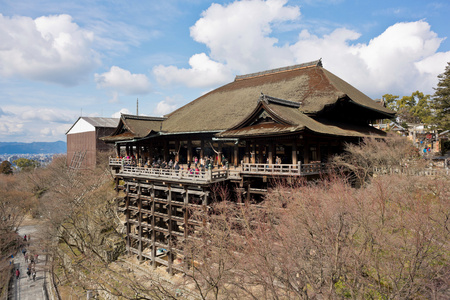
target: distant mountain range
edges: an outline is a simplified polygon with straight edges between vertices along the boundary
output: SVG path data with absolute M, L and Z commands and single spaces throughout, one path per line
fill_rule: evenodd
M 66 153 L 67 149 L 66 142 L 60 141 L 55 142 L 34 142 L 30 143 L 10 142 L 0 142 L 0 154 L 49 154 Z

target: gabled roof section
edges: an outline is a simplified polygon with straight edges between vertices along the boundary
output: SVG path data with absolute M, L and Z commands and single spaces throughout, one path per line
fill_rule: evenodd
M 70 128 L 66 133 L 67 134 L 74 133 L 70 131 L 72 131 L 76 128 L 79 123 L 80 125 L 80 121 L 90 125 L 91 126 L 95 129 L 96 128 L 116 128 L 119 122 L 119 118 L 115 118 L 95 117 L 84 117 L 80 116 L 77 120 Z M 81 131 L 83 131 L 83 128 L 80 128 Z M 79 132 L 78 130 L 75 131 Z
M 327 120 L 316 120 L 305 114 L 299 110 L 297 105 L 291 104 L 291 101 L 275 98 L 268 96 L 262 94 L 253 112 L 246 117 L 237 125 L 223 132 L 216 134 L 217 137 L 228 138 L 263 137 L 286 135 L 304 131 L 308 131 L 326 135 L 330 135 L 354 137 L 379 136 L 384 136 L 385 133 L 370 126 L 359 125 L 335 122 Z M 267 113 L 275 122 L 269 123 L 267 122 L 253 123 L 263 112 Z
M 234 130 L 246 127 L 264 123 L 265 128 L 269 126 L 269 123 L 275 125 L 281 125 L 286 126 L 295 124 L 294 122 L 284 119 L 282 115 L 278 114 L 271 109 L 271 104 L 279 106 L 283 106 L 296 109 L 300 106 L 300 103 L 294 102 L 265 95 L 261 93 L 256 106 L 254 110 L 240 122 L 228 130 Z
M 118 125 L 117 126 L 115 131 L 109 136 L 102 138 L 105 142 L 112 142 L 130 140 L 139 138 L 143 138 L 147 136 L 151 133 L 158 132 L 161 130 L 163 121 L 167 118 L 162 117 L 158 117 L 138 116 L 134 115 L 122 114 Z
M 267 94 L 274 98 L 299 103 L 298 110 L 311 116 L 316 116 L 325 108 L 331 107 L 344 98 L 366 111 L 371 111 L 371 117 L 385 118 L 394 116 L 394 112 L 378 105 L 371 99 L 344 81 L 323 68 L 321 60 L 314 62 L 239 76 L 232 82 L 216 89 L 196 99 L 168 115 L 168 119 L 164 121 L 162 130 L 166 133 L 215 131 L 220 132 L 235 127 L 254 110 L 257 99 L 261 93 Z

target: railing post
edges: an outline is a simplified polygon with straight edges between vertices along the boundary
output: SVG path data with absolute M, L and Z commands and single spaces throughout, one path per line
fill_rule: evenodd
M 301 161 L 298 161 L 298 174 L 301 175 Z
M 207 178 L 207 181 L 211 181 L 212 179 L 212 171 L 209 167 L 206 174 L 207 176 L 206 180 Z

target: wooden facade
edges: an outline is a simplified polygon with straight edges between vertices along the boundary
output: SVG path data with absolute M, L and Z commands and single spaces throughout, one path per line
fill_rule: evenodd
M 342 152 L 345 143 L 355 143 L 368 136 L 384 137 L 385 133 L 370 126 L 373 120 L 393 117 L 394 113 L 379 105 L 347 83 L 324 69 L 320 60 L 310 63 L 236 77 L 235 81 L 217 89 L 195 100 L 163 118 L 123 115 L 114 133 L 102 140 L 115 144 L 116 157 L 110 159 L 110 166 L 114 169 L 118 189 L 122 189 L 125 193 L 120 206 L 124 213 L 127 232 L 127 249 L 141 260 L 148 260 L 153 267 L 163 263 L 171 273 L 175 270 L 185 271 L 183 244 L 199 224 L 190 219 L 189 208 L 198 208 L 206 210 L 213 200 L 211 187 L 218 182 L 223 183 L 238 193 L 242 199 L 250 203 L 260 202 L 275 177 L 315 177 L 327 171 L 327 163 L 332 155 Z M 177 162 L 178 168 L 167 162 Z
M 116 118 L 81 117 L 80 117 L 66 133 L 67 139 L 67 161 L 68 167 L 78 156 L 83 158 L 79 166 L 81 168 L 91 168 L 95 166 L 97 162 L 97 156 L 98 152 L 109 151 L 114 148 L 100 139 L 113 133 L 120 119 Z

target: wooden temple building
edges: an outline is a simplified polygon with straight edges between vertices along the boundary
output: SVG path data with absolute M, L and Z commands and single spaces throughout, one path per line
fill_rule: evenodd
M 345 142 L 356 143 L 366 136 L 385 136 L 383 132 L 369 125 L 376 120 L 393 118 L 395 113 L 380 105 L 352 86 L 323 68 L 322 63 L 318 61 L 236 77 L 234 81 L 218 88 L 198 98 L 164 117 L 151 117 L 122 115 L 118 125 L 113 133 L 102 139 L 108 143 L 115 143 L 117 158 L 110 158 L 110 165 L 115 171 L 117 187 L 125 192 L 121 207 L 124 212 L 127 231 L 127 250 L 155 267 L 162 264 L 168 267 L 169 272 L 176 270 L 185 271 L 183 244 L 199 224 L 190 219 L 189 208 L 202 208 L 206 210 L 212 199 L 211 187 L 219 181 L 234 188 L 244 201 L 257 202 L 270 186 L 271 179 L 282 177 L 315 176 L 326 171 L 326 164 L 332 155 L 342 152 Z M 161 164 L 177 161 L 180 168 L 161 168 Z

